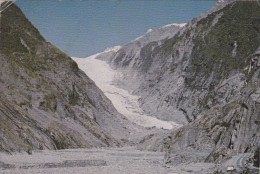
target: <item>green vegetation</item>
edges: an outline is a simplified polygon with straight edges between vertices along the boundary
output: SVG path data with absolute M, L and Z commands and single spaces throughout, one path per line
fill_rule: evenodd
M 79 102 L 80 98 L 78 93 L 77 92 L 75 88 L 75 85 L 73 85 L 73 87 L 72 91 L 69 92 L 69 104 L 74 105 L 79 104 Z
M 178 44 L 184 42 L 184 40 L 180 38 L 183 36 L 186 42 L 192 38 L 193 45 L 191 55 L 187 53 L 191 47 L 187 47 L 182 61 L 186 61 L 186 56 L 188 55 L 189 64 L 185 69 L 186 74 L 185 75 L 184 80 L 186 87 L 192 90 L 207 90 L 208 92 L 200 102 L 196 110 L 200 112 L 201 110 L 211 108 L 207 104 L 210 100 L 213 106 L 218 101 L 213 99 L 217 96 L 220 98 L 224 97 L 224 92 L 222 97 L 220 93 L 217 94 L 214 89 L 223 79 L 227 79 L 233 74 L 240 72 L 244 72 L 244 69 L 250 64 L 252 57 L 251 55 L 257 50 L 260 44 L 260 8 L 256 2 L 250 1 L 245 2 L 243 1 L 237 1 L 227 6 L 221 10 L 211 14 L 197 22 L 196 27 L 188 28 L 181 36 L 176 39 L 180 41 L 174 42 L 173 38 L 167 45 L 165 51 L 171 48 L 172 55 L 177 56 L 175 47 L 178 48 Z M 174 72 L 174 65 L 173 63 L 171 72 Z M 246 73 L 247 78 L 254 73 L 249 74 Z M 199 115 L 194 110 L 193 115 Z M 219 19 L 217 23 L 215 23 L 215 19 Z M 213 20 L 215 25 L 212 28 Z M 176 44 L 173 47 L 172 44 Z
M 38 30 L 32 26 L 32 25 L 17 6 L 13 5 L 10 6 L 10 7 L 1 14 L 1 24 L 2 22 L 0 35 L 1 39 L 0 46 L 0 50 L 9 55 L 17 52 L 20 53 L 28 53 L 30 52 L 35 53 L 36 50 L 40 43 L 44 41 L 44 39 L 40 34 Z M 22 43 L 21 39 L 23 40 L 30 49 L 29 51 L 23 43 Z
M 239 174 L 255 174 L 255 172 L 247 167 Z
M 216 72 L 215 77 L 215 83 L 217 83 L 220 79 L 227 78 L 231 72 L 240 71 L 248 65 L 250 60 L 250 55 L 256 51 L 260 44 L 260 36 L 259 29 L 260 21 L 259 23 L 260 15 L 260 8 L 257 4 L 257 2 L 237 2 L 226 7 L 222 17 L 219 19 L 217 24 L 213 27 L 211 27 L 214 18 L 220 11 L 212 14 L 208 17 L 198 22 L 197 32 L 200 34 L 193 38 L 195 45 L 192 54 L 192 72 L 196 72 L 194 76 L 205 77 L 209 77 L 210 73 L 214 70 Z M 232 54 L 237 44 L 236 54 L 232 56 Z
M 183 38 L 183 36 L 180 36 L 178 32 L 173 38 L 165 40 L 164 45 L 163 43 L 163 47 L 162 47 L 160 52 L 162 52 L 163 56 L 166 57 L 172 54 L 173 50 L 173 48 L 177 42 Z M 175 50 L 177 54 L 178 54 L 178 51 Z
M 42 102 L 40 102 L 40 109 L 42 109 L 46 111 L 48 111 L 55 112 L 57 108 L 57 103 L 56 96 L 53 94 L 47 94 L 49 95 L 45 95 Z
M 72 61 L 71 63 L 71 67 L 70 65 L 72 71 L 77 74 L 79 70 L 78 64 L 76 62 Z
M 64 149 L 68 148 L 68 146 L 67 142 L 66 137 L 61 136 L 61 137 L 54 138 L 52 139 L 55 144 L 56 148 L 59 149 Z
M 70 59 L 67 55 L 63 53 L 57 48 L 53 46 L 44 39 L 39 32 L 30 22 L 23 14 L 21 10 L 15 5 L 11 5 L 8 9 L 3 12 L 1 18 L 0 36 L 1 40 L 0 45 L 0 52 L 6 56 L 7 56 L 10 61 L 15 64 L 19 67 L 23 67 L 27 74 L 33 77 L 38 76 L 40 71 L 55 71 L 55 67 L 59 66 L 62 60 L 67 67 L 63 68 L 71 71 L 77 74 L 79 69 L 76 63 Z
M 175 138 L 179 138 L 183 136 L 184 134 L 184 130 L 181 128 L 176 132 L 175 137 Z

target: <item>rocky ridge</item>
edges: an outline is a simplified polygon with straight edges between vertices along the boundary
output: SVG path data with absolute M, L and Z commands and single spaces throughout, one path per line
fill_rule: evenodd
M 185 27 L 172 28 L 176 32 L 170 32 L 169 36 L 156 40 L 152 39 L 144 44 L 138 44 L 138 40 L 123 47 L 108 59 L 112 67 L 123 72 L 125 80 L 118 84 L 134 93 L 141 96 L 140 103 L 144 111 L 161 119 L 175 121 L 186 125 L 173 133 L 172 150 L 206 150 L 210 155 L 206 155 L 202 160 L 215 161 L 230 157 L 235 153 L 253 152 L 260 143 L 259 127 L 260 108 L 259 101 L 260 97 L 259 90 L 260 59 L 259 52 L 260 39 L 259 30 L 260 8 L 256 1 L 225 1 L 207 13 L 187 23 Z
M 130 123 L 120 114 L 116 110 L 113 106 L 110 100 L 106 98 L 100 89 L 96 87 L 95 83 L 84 74 L 73 60 L 43 38 L 39 32 L 28 20 L 17 6 L 14 4 L 1 13 L 0 46 L 0 151 L 12 152 L 13 151 L 26 151 L 29 153 L 35 149 L 55 149 L 78 148 L 103 147 L 112 146 L 112 147 L 121 146 L 128 142 L 129 133 L 142 129 Z

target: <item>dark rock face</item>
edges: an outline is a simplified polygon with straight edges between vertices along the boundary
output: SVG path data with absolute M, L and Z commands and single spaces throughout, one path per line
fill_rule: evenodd
M 236 152 L 253 152 L 259 144 L 260 138 L 259 130 L 260 108 L 260 77 L 260 68 L 259 64 L 260 60 L 260 27 L 259 23 L 260 15 L 260 11 L 257 2 L 251 1 L 231 1 L 217 7 L 212 11 L 189 22 L 185 27 L 180 29 L 167 38 L 154 42 L 153 40 L 148 44 L 141 47 L 140 56 L 134 56 L 125 52 L 121 55 L 122 50 L 129 50 L 129 45 L 124 46 L 112 59 L 111 64 L 118 69 L 126 69 L 133 74 L 124 77 L 132 84 L 136 84 L 131 88 L 137 94 L 142 96 L 141 104 L 143 109 L 150 114 L 165 120 L 171 120 L 182 123 L 187 124 L 179 130 L 173 133 L 174 140 L 172 149 L 206 149 L 212 153 L 208 156 L 207 161 L 215 161 L 221 157 L 227 157 Z M 127 66 L 123 66 L 123 62 L 132 58 L 132 62 Z M 135 82 L 128 80 L 135 76 Z
M 70 148 L 108 146 L 118 146 L 122 145 L 121 138 L 125 138 L 128 134 L 129 129 L 127 121 L 114 108 L 111 103 L 88 77 L 81 71 L 73 60 L 54 46 L 44 40 L 37 29 L 30 23 L 16 5 L 12 5 L 1 14 L 0 47 L 0 151 L 17 151 L 21 150 L 30 151 L 33 149 L 61 149 Z

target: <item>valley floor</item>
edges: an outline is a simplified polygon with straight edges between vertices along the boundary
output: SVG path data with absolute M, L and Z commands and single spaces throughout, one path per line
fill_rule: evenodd
M 0 154 L 0 174 L 47 174 L 51 173 L 60 174 L 73 174 L 71 173 L 80 174 L 150 174 L 163 174 L 186 173 L 202 173 L 211 171 L 215 164 L 196 163 L 192 164 L 183 164 L 175 166 L 167 167 L 163 165 L 163 159 L 164 153 L 160 152 L 155 152 L 141 151 L 137 150 L 133 147 L 125 147 L 123 148 L 114 148 L 92 149 L 75 149 L 51 151 L 52 150 L 33 151 L 32 155 L 18 153 L 13 155 Z
M 228 166 L 234 166 L 236 169 L 241 171 L 245 166 L 245 162 L 251 154 L 239 154 L 223 164 L 203 163 L 186 162 L 169 166 L 165 166 L 163 162 L 164 154 L 163 152 L 140 151 L 133 147 L 125 147 L 121 148 L 111 148 L 89 149 L 78 149 L 56 150 L 51 150 L 33 151 L 31 155 L 24 153 L 18 153 L 11 155 L 3 153 L 0 153 L 0 174 L 47 174 L 51 173 L 60 174 L 188 174 L 204 174 L 212 173 L 215 171 L 221 171 L 225 172 Z M 255 173 L 258 173 L 259 169 L 254 169 Z M 196 156 L 200 154 L 192 154 Z
M 140 151 L 129 147 L 123 148 L 97 149 L 76 149 L 53 151 L 45 150 L 47 151 L 36 151 L 31 155 L 23 154 L 7 155 L 1 154 L 0 161 L 4 162 L 2 169 L 0 163 L 0 173 L 7 174 L 31 174 L 35 173 L 40 174 L 47 174 L 51 173 L 60 174 L 70 173 L 85 174 L 149 174 L 162 174 L 167 173 L 167 169 L 162 166 L 163 157 L 163 153 L 155 152 Z

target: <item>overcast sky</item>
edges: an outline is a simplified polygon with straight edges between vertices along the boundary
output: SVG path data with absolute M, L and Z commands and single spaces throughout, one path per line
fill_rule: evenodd
M 112 47 L 116 45 L 123 45 L 143 34 L 150 28 L 154 29 L 170 23 L 184 23 L 210 9 L 216 4 L 216 0 L 131 0 L 60 0 L 17 0 L 16 4 L 20 6 L 26 15 L 30 20 L 39 30 L 46 39 L 71 56 L 84 57 L 102 51 L 108 47 Z

